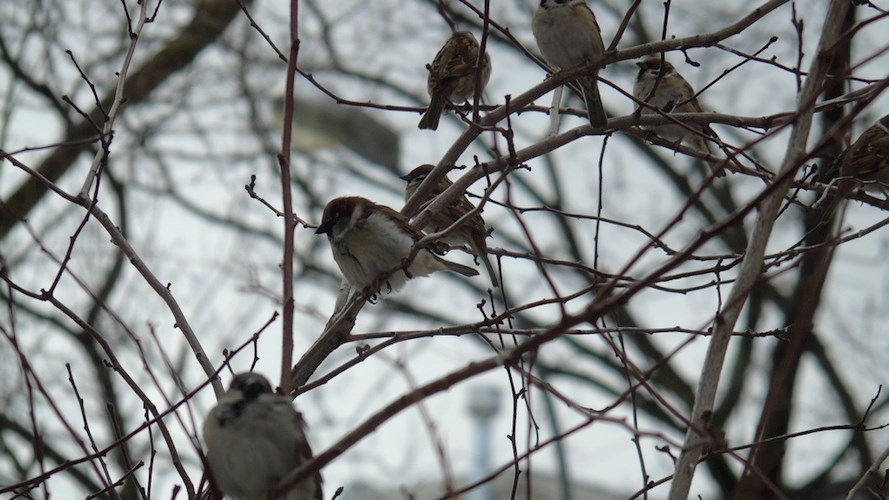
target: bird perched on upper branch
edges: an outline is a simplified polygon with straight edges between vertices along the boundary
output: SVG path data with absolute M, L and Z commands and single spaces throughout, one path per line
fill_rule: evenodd
M 418 128 L 436 130 L 441 116 L 448 101 L 466 101 L 474 96 L 477 72 L 482 92 L 491 75 L 491 58 L 486 52 L 483 57 L 479 58 L 480 47 L 478 41 L 470 31 L 458 31 L 453 33 L 436 55 L 429 69 L 427 80 L 427 90 L 431 99 L 429 106 L 418 124 Z
M 538 46 L 548 64 L 559 70 L 570 69 L 587 63 L 604 55 L 605 49 L 600 29 L 593 13 L 584 0 L 542 0 L 532 19 L 532 30 Z M 597 78 L 598 70 L 592 70 L 589 75 L 579 77 L 576 82 L 580 86 L 592 127 L 601 128 L 607 127 L 607 118 L 599 92 Z

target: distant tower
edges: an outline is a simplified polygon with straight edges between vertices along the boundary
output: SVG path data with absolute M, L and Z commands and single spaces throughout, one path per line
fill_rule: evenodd
M 474 444 L 474 461 L 470 475 L 470 482 L 476 482 L 491 473 L 491 445 L 492 423 L 500 408 L 498 387 L 487 385 L 480 385 L 470 389 L 469 398 L 467 408 L 469 413 L 475 421 Z M 467 496 L 467 500 L 494 500 L 491 481 L 470 491 Z

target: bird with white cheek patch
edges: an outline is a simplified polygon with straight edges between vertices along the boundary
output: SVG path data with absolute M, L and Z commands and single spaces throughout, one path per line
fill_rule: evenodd
M 425 236 L 421 231 L 410 225 L 405 216 L 389 207 L 377 204 L 365 198 L 355 196 L 332 199 L 325 207 L 320 225 L 315 234 L 326 234 L 335 260 L 346 279 L 352 287 L 360 289 L 372 286 L 374 292 L 380 291 L 385 283 L 392 292 L 400 289 L 408 279 L 418 276 L 426 276 L 434 272 L 447 270 L 466 276 L 475 276 L 479 274 L 475 269 L 443 259 L 426 248 L 419 250 L 411 261 L 407 262 L 414 244 Z
M 269 498 L 270 490 L 289 473 L 312 457 L 312 452 L 305 434 L 305 425 L 301 416 L 293 407 L 290 398 L 273 393 L 269 381 L 262 375 L 255 373 L 241 373 L 234 377 L 228 390 L 221 396 L 217 405 L 209 413 L 204 422 L 202 432 L 207 448 L 206 455 L 215 484 L 225 496 L 236 499 L 256 500 Z M 298 483 L 280 498 L 287 500 L 319 500 L 323 498 L 320 471 Z

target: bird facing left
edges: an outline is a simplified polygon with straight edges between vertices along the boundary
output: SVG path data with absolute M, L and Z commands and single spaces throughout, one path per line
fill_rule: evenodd
M 479 273 L 473 268 L 443 259 L 426 248 L 420 249 L 412 259 L 408 262 L 415 243 L 425 236 L 422 232 L 410 225 L 406 217 L 389 207 L 375 203 L 365 198 L 354 196 L 333 199 L 326 205 L 316 234 L 326 234 L 335 260 L 349 284 L 360 290 L 372 285 L 374 294 L 379 291 L 396 291 L 409 279 L 418 276 L 426 276 L 437 271 L 447 270 L 466 276 L 475 276 Z M 388 290 L 382 286 L 387 284 Z
M 305 433 L 306 427 L 300 413 L 295 410 L 289 397 L 273 394 L 269 381 L 262 375 L 255 373 L 241 373 L 234 377 L 228 390 L 219 398 L 219 402 L 208 414 L 203 425 L 203 436 L 207 447 L 206 456 L 214 482 L 219 490 L 228 498 L 250 500 L 268 498 L 272 488 L 288 474 L 313 456 Z M 322 482 L 320 472 L 316 471 L 313 475 L 301 481 L 280 497 L 289 500 L 322 500 Z

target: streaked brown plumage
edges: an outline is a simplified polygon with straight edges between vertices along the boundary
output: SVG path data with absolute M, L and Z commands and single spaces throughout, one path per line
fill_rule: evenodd
M 436 55 L 431 65 L 427 79 L 427 90 L 431 98 L 429 106 L 418 124 L 418 128 L 436 130 L 445 107 L 448 101 L 466 101 L 474 95 L 477 70 L 477 63 L 481 66 L 480 82 L 482 91 L 489 80 L 491 72 L 491 58 L 486 52 L 479 63 L 479 43 L 470 31 L 458 31 L 453 33 Z
M 866 130 L 846 149 L 839 155 L 834 163 L 837 177 L 832 183 L 836 182 L 837 190 L 830 205 L 825 209 L 826 213 L 831 214 L 838 208 L 847 197 L 859 188 L 869 191 L 882 193 L 889 198 L 889 115 L 886 115 Z
M 842 153 L 838 159 L 841 176 L 851 178 L 866 185 L 884 184 L 883 189 L 889 180 L 889 115 L 886 115 L 860 135 L 858 139 Z
M 495 270 L 489 258 L 486 240 L 489 236 L 489 232 L 481 215 L 476 212 L 459 226 L 441 240 L 450 245 L 458 245 L 467 244 L 475 255 L 483 261 L 494 288 L 499 286 Z M 434 214 L 424 229 L 433 232 L 439 232 L 449 227 L 476 208 L 465 195 L 461 195 L 450 205 L 446 207 L 440 212 Z M 434 168 L 434 165 L 426 164 L 414 169 L 409 173 L 401 178 L 407 182 L 405 189 L 405 197 L 406 201 L 412 196 Z M 447 177 L 443 177 L 422 201 L 426 203 L 442 193 L 453 184 Z

